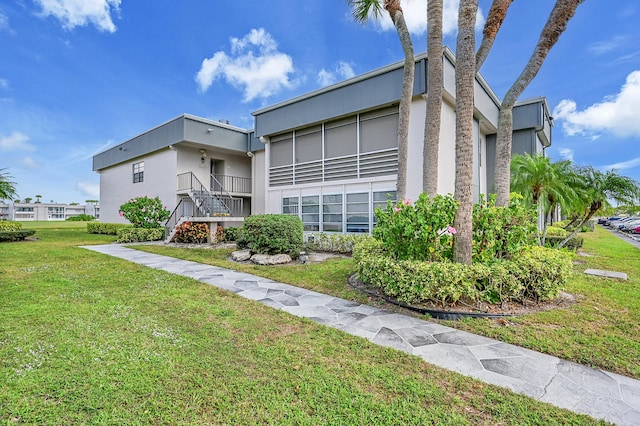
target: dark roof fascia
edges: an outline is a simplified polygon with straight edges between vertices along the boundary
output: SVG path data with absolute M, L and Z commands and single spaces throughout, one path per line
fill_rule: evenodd
M 93 156 L 93 170 L 96 171 L 137 158 L 170 146 L 170 145 L 176 145 L 186 140 L 187 121 L 192 121 L 210 126 L 215 127 L 248 135 L 250 131 L 224 123 L 211 120 L 185 113 L 152 128 L 128 140 L 101 152 Z M 162 133 L 157 139 L 149 138 L 153 133 Z M 145 144 L 136 143 L 145 139 Z M 169 129 L 174 125 L 174 129 Z

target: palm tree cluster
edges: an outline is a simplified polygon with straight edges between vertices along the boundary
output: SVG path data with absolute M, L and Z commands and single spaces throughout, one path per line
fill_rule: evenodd
M 597 213 L 610 206 L 612 202 L 619 204 L 633 204 L 640 201 L 640 183 L 631 178 L 618 174 L 616 170 L 601 171 L 590 166 L 578 166 L 567 160 L 553 162 L 547 157 L 527 154 L 514 156 L 511 163 L 511 191 L 521 193 L 530 204 L 539 208 L 544 217 L 544 224 L 541 235 L 541 242 L 544 243 L 547 225 L 558 206 L 571 221 L 570 226 L 575 226 L 574 232 L 561 243 L 560 248 L 569 240 Z
M 5 172 L 5 167 L 0 170 L 0 201 L 5 200 L 9 200 L 14 199 L 17 195 L 15 189 L 16 183 L 12 180 L 13 178 L 9 173 Z

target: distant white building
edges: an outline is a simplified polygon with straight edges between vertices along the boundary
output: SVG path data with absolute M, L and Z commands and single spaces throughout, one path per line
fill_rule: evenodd
M 117 209 L 130 198 L 143 195 L 158 196 L 173 212 L 169 228 L 182 220 L 200 220 L 214 224 L 227 221 L 238 222 L 250 214 L 267 213 L 293 214 L 301 218 L 307 231 L 353 232 L 370 232 L 374 223 L 374 209 L 395 198 L 398 160 L 397 137 L 398 108 L 404 64 L 400 62 L 339 83 L 254 112 L 255 126 L 253 131 L 185 114 L 93 157 L 93 167 L 99 174 L 103 222 L 122 222 Z M 494 153 L 500 101 L 479 73 L 475 82 L 473 191 L 475 200 L 493 190 Z M 427 55 L 416 56 L 414 86 L 409 132 L 408 197 L 415 200 L 422 191 L 422 152 L 427 94 Z M 444 50 L 444 79 L 439 161 L 439 193 L 453 193 L 455 172 L 455 58 L 449 49 Z M 551 142 L 551 120 L 545 98 L 536 98 L 518 104 L 514 109 L 514 152 L 541 153 Z
M 0 203 L 0 220 L 31 221 L 62 221 L 72 217 L 78 216 L 83 214 L 90 215 L 98 219 L 100 218 L 100 206 L 92 204 L 82 205 L 51 203 Z

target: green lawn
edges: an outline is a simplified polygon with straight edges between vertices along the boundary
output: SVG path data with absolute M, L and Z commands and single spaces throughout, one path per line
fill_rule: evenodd
M 300 319 L 195 281 L 82 249 L 78 245 L 113 242 L 114 237 L 85 234 L 83 223 L 31 224 L 24 226 L 37 229 L 38 241 L 0 244 L 0 422 L 7 424 L 420 424 L 598 424 L 592 420 L 426 364 L 418 358 L 372 344 L 367 341 L 306 320 Z M 324 279 L 343 295 L 351 294 L 338 279 L 349 261 L 330 262 Z M 304 280 L 319 286 L 310 273 Z M 282 273 L 282 268 L 271 268 L 273 273 Z
M 640 379 L 640 250 L 599 227 L 592 233 L 583 233 L 585 240 L 584 251 L 594 256 L 588 257 L 579 257 L 575 260 L 583 263 L 576 265 L 574 275 L 565 290 L 578 297 L 581 302 L 570 308 L 538 313 L 502 321 L 475 319 L 463 321 L 442 321 L 444 324 L 584 364 Z M 227 260 L 230 250 L 183 249 L 159 246 L 136 246 L 138 249 L 243 271 L 322 292 L 343 298 L 364 302 L 366 298 L 345 285 L 347 277 L 354 268 L 351 259 L 335 259 L 321 265 L 302 265 L 282 267 L 269 267 L 237 264 Z M 628 273 L 630 280 L 624 281 L 588 276 L 581 272 L 588 268 L 604 269 Z

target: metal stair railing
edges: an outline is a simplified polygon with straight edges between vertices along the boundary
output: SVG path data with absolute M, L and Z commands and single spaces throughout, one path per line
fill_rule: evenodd
M 178 175 L 178 190 L 183 190 L 188 192 L 196 207 L 193 212 L 193 216 L 200 217 L 219 215 L 230 216 L 242 216 L 243 210 L 243 202 L 242 198 L 236 198 L 231 195 L 216 178 L 212 173 L 210 176 L 212 180 L 212 185 L 216 190 L 207 189 L 192 172 L 189 172 Z

